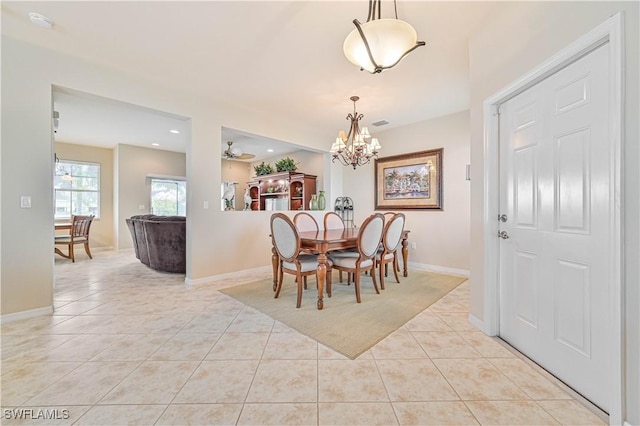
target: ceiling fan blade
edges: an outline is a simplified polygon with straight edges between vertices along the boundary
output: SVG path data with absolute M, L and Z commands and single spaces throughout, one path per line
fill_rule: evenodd
M 237 159 L 243 160 L 250 159 L 254 158 L 256 156 L 253 154 L 243 153 L 242 155 L 234 157 Z

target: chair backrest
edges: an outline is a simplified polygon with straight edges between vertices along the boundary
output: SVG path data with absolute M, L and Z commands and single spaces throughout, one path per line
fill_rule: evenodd
M 380 244 L 384 227 L 384 216 L 378 212 L 369 216 L 363 223 L 360 230 L 358 238 L 358 249 L 362 258 L 371 258 L 375 255 Z
M 309 214 L 310 213 L 300 212 L 295 215 L 293 219 L 294 225 L 298 232 L 313 231 L 318 231 L 319 227 L 317 222 L 314 217 Z
M 86 216 L 80 215 L 73 215 L 72 218 L 72 226 L 70 230 L 70 235 L 74 237 L 83 238 L 89 238 L 89 233 L 92 222 L 95 216 L 93 215 Z
M 290 262 L 296 258 L 300 250 L 300 240 L 294 223 L 285 215 L 281 213 L 276 213 L 271 216 L 270 226 L 273 244 L 281 259 Z
M 324 229 L 345 229 L 345 224 L 341 216 L 334 212 L 327 212 L 324 217 Z
M 385 224 L 389 222 L 396 214 L 395 212 L 387 212 L 383 214 L 385 215 L 384 216 Z
M 404 213 L 396 213 L 386 224 L 384 230 L 382 239 L 383 247 L 387 252 L 395 252 L 399 245 L 401 241 L 404 228 L 405 218 Z

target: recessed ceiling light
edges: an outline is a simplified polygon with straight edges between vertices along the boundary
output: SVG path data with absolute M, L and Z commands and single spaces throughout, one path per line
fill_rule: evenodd
M 175 134 L 179 134 L 180 132 L 180 131 L 175 129 L 171 129 L 170 131 L 169 129 L 169 132 Z
M 272 149 L 267 149 L 267 152 L 271 153 L 275 151 Z
M 54 23 L 54 21 L 47 17 L 39 13 L 35 12 L 31 12 L 28 14 L 32 23 L 38 26 L 49 29 L 53 27 Z
M 156 146 L 157 147 L 161 145 L 158 143 L 151 143 L 152 146 Z

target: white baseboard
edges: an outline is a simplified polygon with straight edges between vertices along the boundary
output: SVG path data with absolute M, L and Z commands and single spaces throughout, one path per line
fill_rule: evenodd
M 487 335 L 491 335 L 485 328 L 485 323 L 474 315 L 473 314 L 469 314 L 468 320 L 470 324 L 471 324 Z
M 408 262 L 408 266 L 414 269 L 440 273 L 459 276 L 470 278 L 470 271 L 461 269 L 445 267 L 441 266 L 411 262 Z
M 185 278 L 185 284 L 190 285 L 196 285 L 201 284 L 233 278 L 244 276 L 249 273 L 254 273 L 258 274 L 272 271 L 272 266 L 270 265 L 251 269 L 247 269 L 228 273 L 193 279 L 189 278 Z
M 0 315 L 0 323 L 3 324 L 20 320 L 27 319 L 40 316 L 49 315 L 53 313 L 53 305 L 24 311 L 7 314 Z

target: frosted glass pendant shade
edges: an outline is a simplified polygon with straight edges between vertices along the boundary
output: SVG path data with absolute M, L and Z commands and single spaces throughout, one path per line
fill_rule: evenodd
M 361 29 L 369 45 L 375 64 L 371 61 L 364 42 L 357 28 L 352 31 L 346 38 L 343 46 L 344 54 L 350 62 L 372 73 L 379 72 L 383 69 L 391 67 L 397 63 L 410 51 L 417 47 L 417 33 L 411 25 L 404 21 L 396 19 L 377 19 L 361 24 Z

